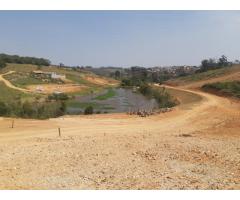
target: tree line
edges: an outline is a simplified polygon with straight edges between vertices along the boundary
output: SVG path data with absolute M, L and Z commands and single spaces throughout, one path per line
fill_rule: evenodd
M 224 55 L 222 55 L 219 59 L 215 60 L 217 59 L 211 58 L 202 60 L 201 63 L 200 70 L 197 71 L 199 72 L 204 72 L 210 70 L 212 70 L 220 68 L 232 66 L 233 63 L 228 61 L 227 57 Z
M 11 63 L 24 64 L 31 64 L 41 66 L 41 65 L 45 66 L 49 66 L 51 63 L 48 59 L 32 57 L 24 57 L 16 55 L 0 54 L 0 68 L 1 68 L 5 67 L 7 63 Z

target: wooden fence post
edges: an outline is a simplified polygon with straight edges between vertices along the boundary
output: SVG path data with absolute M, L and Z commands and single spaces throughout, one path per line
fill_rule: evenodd
M 12 120 L 12 127 L 10 128 L 14 128 L 14 120 Z
M 60 126 L 58 129 L 59 137 L 61 137 L 61 131 Z

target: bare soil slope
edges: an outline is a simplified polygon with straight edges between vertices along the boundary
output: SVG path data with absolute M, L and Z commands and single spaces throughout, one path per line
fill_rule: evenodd
M 10 128 L 12 123 L 12 119 L 0 118 L 0 189 L 7 189 L 240 189 L 240 105 L 230 100 L 201 92 L 176 88 L 168 88 L 181 101 L 181 105 L 171 112 L 145 118 L 120 114 L 114 114 L 67 117 L 42 121 L 17 119 L 14 124 L 14 128 Z M 61 127 L 62 137 L 58 137 L 57 127 Z

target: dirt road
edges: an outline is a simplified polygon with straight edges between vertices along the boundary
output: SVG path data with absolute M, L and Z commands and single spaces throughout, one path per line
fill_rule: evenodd
M 4 74 L 0 74 L 0 81 L 3 81 L 6 86 L 13 89 L 18 90 L 22 92 L 30 92 L 30 90 L 22 88 L 17 87 L 13 85 L 10 81 L 7 80 L 2 76 L 10 74 L 15 73 L 15 71 L 10 71 Z
M 182 102 L 174 111 L 146 118 L 121 114 L 114 114 L 68 117 L 48 120 L 44 121 L 15 119 L 14 128 L 10 128 L 13 119 L 0 118 L 0 189 L 7 189 L 240 189 L 240 104 L 224 98 L 201 92 L 176 88 L 167 88 L 172 93 Z M 58 127 L 61 127 L 62 137 L 58 137 Z

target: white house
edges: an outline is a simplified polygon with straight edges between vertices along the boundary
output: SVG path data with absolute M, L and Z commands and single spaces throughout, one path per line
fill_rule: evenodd
M 51 74 L 51 78 L 56 79 L 64 79 L 67 77 L 64 75 L 60 75 L 55 72 L 52 72 Z

